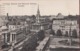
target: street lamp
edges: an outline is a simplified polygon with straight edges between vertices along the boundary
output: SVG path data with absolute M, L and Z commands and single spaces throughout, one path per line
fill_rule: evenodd
M 69 35 L 69 39 L 70 47 L 72 44 L 72 36 L 71 29 L 72 23 L 70 23 Z
M 12 43 L 11 50 L 14 51 L 14 40 Z

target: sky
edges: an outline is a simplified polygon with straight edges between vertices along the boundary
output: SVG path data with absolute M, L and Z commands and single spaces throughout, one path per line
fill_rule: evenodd
M 40 14 L 43 15 L 57 15 L 58 13 L 62 13 L 63 15 L 67 15 L 71 14 L 72 15 L 77 15 L 75 14 L 79 15 L 79 0 L 28 0 L 20 1 L 22 0 L 14 1 L 16 0 L 12 1 L 10 0 L 6 1 L 2 0 L 4 1 L 0 1 L 0 6 L 1 8 L 0 9 L 1 15 L 6 15 L 6 13 L 9 13 L 9 15 L 34 15 L 32 14 L 36 15 L 37 14 L 38 4 L 39 6 Z

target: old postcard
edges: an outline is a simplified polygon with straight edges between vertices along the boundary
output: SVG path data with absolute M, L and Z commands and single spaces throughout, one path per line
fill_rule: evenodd
M 0 0 L 0 51 L 79 51 L 80 49 L 80 43 L 79 39 L 80 39 L 79 33 L 80 29 L 79 24 L 79 0 Z

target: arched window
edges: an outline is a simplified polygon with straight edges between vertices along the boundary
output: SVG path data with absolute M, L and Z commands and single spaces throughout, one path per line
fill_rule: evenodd
M 72 37 L 77 38 L 77 32 L 75 28 L 72 32 Z
M 58 29 L 56 35 L 58 36 L 62 36 L 62 32 L 59 28 L 59 31 Z
M 68 37 L 68 31 L 66 31 L 65 34 L 66 37 Z

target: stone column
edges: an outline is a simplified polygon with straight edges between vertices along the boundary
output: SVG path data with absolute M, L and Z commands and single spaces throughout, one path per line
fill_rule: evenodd
M 12 34 L 12 41 L 14 41 L 14 34 Z
M 4 39 L 4 43 L 7 43 L 7 33 L 3 33 Z
M 11 41 L 15 43 L 16 43 L 16 33 L 14 31 L 11 35 L 13 35 L 10 37 L 12 37 Z
M 15 44 L 16 42 L 16 34 L 14 34 L 15 36 Z
M 4 44 L 6 40 L 5 39 L 5 34 L 3 34 L 3 39 L 4 37 L 3 41 L 4 39 Z
M 10 34 L 10 43 L 12 43 L 12 34 Z
M 5 33 L 5 43 L 7 43 L 7 33 Z

